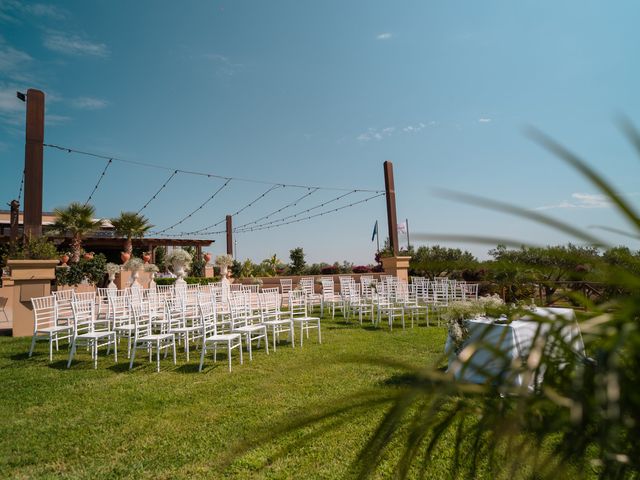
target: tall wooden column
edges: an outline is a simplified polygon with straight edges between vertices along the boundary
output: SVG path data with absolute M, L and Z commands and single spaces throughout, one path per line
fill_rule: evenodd
M 30 88 L 27 92 L 25 157 L 24 180 L 24 235 L 37 237 L 42 234 L 42 202 L 43 180 L 43 152 L 45 105 L 45 96 L 42 91 Z
M 232 221 L 232 216 L 227 214 L 226 219 L 226 244 L 227 254 L 233 256 L 233 244 Z
M 398 239 L 397 220 L 395 194 L 393 170 L 393 164 L 389 161 L 384 161 L 384 167 L 385 187 L 386 195 L 387 215 L 389 235 L 390 246 L 394 256 L 398 255 L 399 246 Z

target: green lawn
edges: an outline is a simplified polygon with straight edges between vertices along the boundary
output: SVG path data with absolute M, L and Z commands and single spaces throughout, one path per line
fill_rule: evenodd
M 215 366 L 210 356 L 203 373 L 197 373 L 198 352 L 193 352 L 190 364 L 178 349 L 178 366 L 163 360 L 161 373 L 141 354 L 133 371 L 129 371 L 123 348 L 121 362 L 115 365 L 112 357 L 100 356 L 97 371 L 93 369 L 88 352 L 81 350 L 70 371 L 66 369 L 67 349 L 59 351 L 50 365 L 45 341 L 38 344 L 35 356 L 28 358 L 29 339 L 0 338 L 0 406 L 4 415 L 0 426 L 0 478 L 110 478 L 123 477 L 154 478 L 350 478 L 350 465 L 386 408 L 382 406 L 365 415 L 344 414 L 333 429 L 318 434 L 319 428 L 308 427 L 277 437 L 224 465 L 223 460 L 232 447 L 266 434 L 282 423 L 320 410 L 344 397 L 367 388 L 392 388 L 399 372 L 385 366 L 351 361 L 355 355 L 403 361 L 418 366 L 438 362 L 445 342 L 446 329 L 432 326 L 389 330 L 364 327 L 340 318 L 324 320 L 322 345 L 314 335 L 302 349 L 284 344 L 268 355 L 261 348 L 250 363 L 246 354 L 242 367 L 234 357 L 233 372 L 228 374 L 224 353 Z M 382 465 L 381 478 L 389 476 L 393 458 Z M 438 479 L 447 477 L 444 462 Z

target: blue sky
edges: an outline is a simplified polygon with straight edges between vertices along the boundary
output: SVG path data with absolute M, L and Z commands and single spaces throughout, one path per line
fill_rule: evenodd
M 569 237 L 532 223 L 438 197 L 433 188 L 446 188 L 486 196 L 542 212 L 578 226 L 603 225 L 628 228 L 590 183 L 522 134 L 524 126 L 534 125 L 566 144 L 612 181 L 634 206 L 640 204 L 639 160 L 613 121 L 621 111 L 640 124 L 640 64 L 636 62 L 638 2 L 382 1 L 119 1 L 36 3 L 14 0 L 0 0 L 0 189 L 6 202 L 17 196 L 24 155 L 24 104 L 15 99 L 15 91 L 38 87 L 47 93 L 47 123 L 44 141 L 139 162 L 273 182 L 347 188 L 383 189 L 383 160 L 394 161 L 399 219 L 409 218 L 411 232 L 493 235 L 545 244 L 566 242 Z M 380 220 L 382 237 L 386 236 L 385 200 L 381 197 L 334 214 L 265 231 L 237 234 L 239 256 L 260 260 L 274 253 L 285 260 L 291 247 L 303 246 L 309 261 L 371 263 L 376 246 L 370 240 L 374 220 Z M 113 162 L 93 199 L 100 217 L 141 208 L 172 172 Z M 106 161 L 46 149 L 44 207 L 48 210 L 75 200 L 86 201 Z M 178 174 L 144 211 L 159 229 L 169 226 L 200 205 L 224 182 L 219 179 Z M 172 232 L 192 231 L 215 223 L 265 191 L 269 186 L 233 180 L 212 202 Z M 236 224 L 251 223 L 308 192 L 289 187 L 275 190 L 235 218 Z M 321 190 L 262 222 L 282 218 L 335 198 L 341 191 Z M 593 230 L 611 243 L 640 248 L 639 242 Z M 365 198 L 370 194 L 356 193 L 330 205 L 337 207 Z M 488 246 L 458 244 L 483 257 Z M 212 253 L 223 253 L 224 236 L 217 236 Z

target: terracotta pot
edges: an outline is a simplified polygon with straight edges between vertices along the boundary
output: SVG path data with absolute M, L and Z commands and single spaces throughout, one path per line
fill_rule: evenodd
M 210 262 L 211 258 L 211 254 L 209 253 L 204 253 L 203 257 L 206 263 L 208 264 Z
M 125 252 L 121 252 L 121 260 L 123 264 L 125 263 L 130 259 L 131 255 L 130 253 Z
M 150 262 L 151 258 L 151 254 L 145 252 L 144 254 L 143 252 L 142 258 L 145 264 L 148 264 Z
M 90 252 L 83 254 L 83 258 L 86 260 L 92 260 L 94 257 L 94 253 Z
M 67 266 L 67 264 L 70 258 L 68 255 L 64 254 L 60 256 L 60 261 L 62 265 L 63 266 Z

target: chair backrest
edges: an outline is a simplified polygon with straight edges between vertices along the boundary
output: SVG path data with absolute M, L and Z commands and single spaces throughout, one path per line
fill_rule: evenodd
M 73 289 L 69 289 L 67 290 L 61 290 L 53 292 L 53 295 L 55 299 L 56 317 L 58 319 L 69 319 L 73 317 L 73 312 L 71 304 L 75 290 Z
M 139 302 L 141 303 L 132 304 L 131 307 L 132 318 L 134 329 L 134 337 L 136 340 L 141 337 L 151 336 L 152 332 L 152 320 L 150 316 L 146 314 L 146 310 L 147 306 L 146 302 Z
M 292 279 L 280 279 L 280 290 L 283 295 L 287 295 L 293 288 L 292 283 Z
M 304 291 L 306 295 L 313 295 L 314 293 L 314 279 L 310 277 L 305 277 L 300 279 L 299 284 L 303 291 Z
M 199 304 L 200 324 L 202 328 L 202 333 L 204 338 L 213 335 L 217 335 L 217 322 L 216 307 L 215 302 L 211 301 L 204 301 Z
M 95 317 L 95 301 L 90 300 L 71 301 L 73 314 L 74 332 L 75 335 L 86 333 L 91 333 L 96 330 Z
M 31 298 L 32 308 L 33 306 L 34 324 L 34 332 L 40 329 L 56 326 L 57 322 L 55 302 L 55 298 L 51 294 L 51 296 Z
M 324 299 L 332 299 L 335 295 L 335 287 L 334 282 L 332 278 L 328 278 L 330 279 L 323 279 L 321 280 L 322 288 L 322 294 Z
M 96 292 L 81 292 L 79 293 L 74 291 L 73 294 L 72 300 L 77 301 L 91 300 L 95 302 L 96 298 Z
M 129 325 L 132 321 L 130 309 L 132 305 L 140 305 L 142 302 L 132 302 L 130 297 L 126 295 L 121 295 L 117 296 L 109 297 L 109 318 L 113 321 L 114 327 Z
M 304 291 L 300 290 L 293 290 L 289 292 L 289 310 L 291 318 L 302 317 L 307 317 L 307 297 Z
M 176 328 L 180 328 L 185 326 L 185 315 L 184 300 L 179 297 L 173 299 L 165 299 L 165 309 L 164 318 L 168 323 L 168 329 Z

